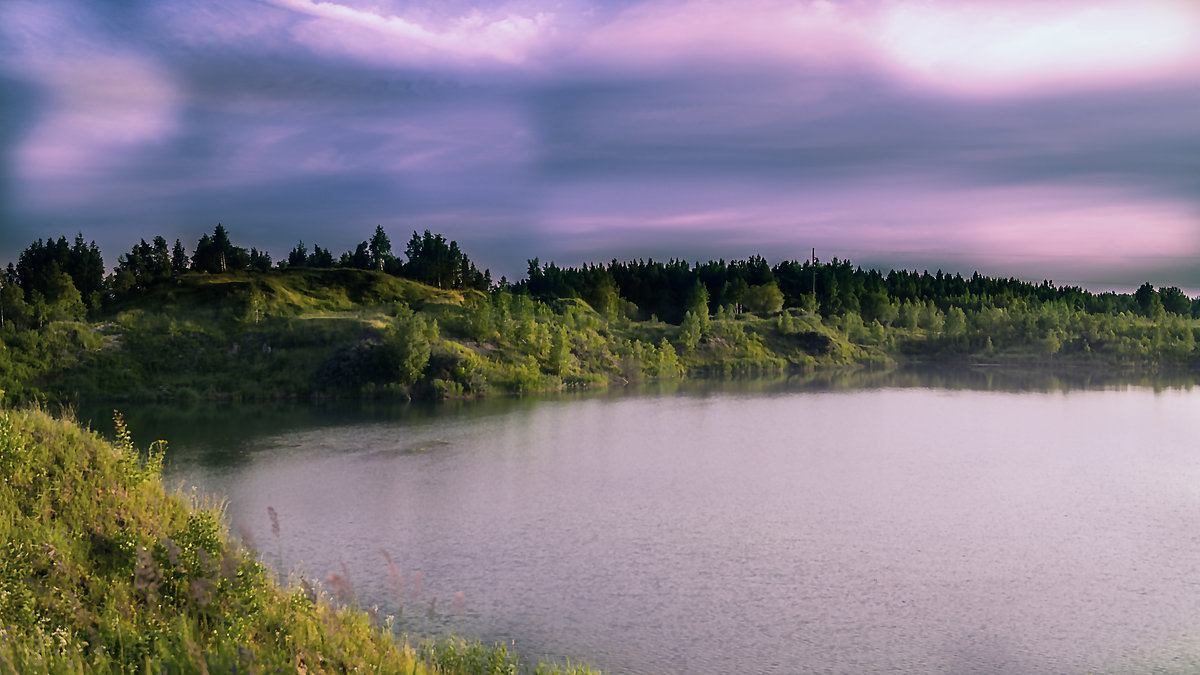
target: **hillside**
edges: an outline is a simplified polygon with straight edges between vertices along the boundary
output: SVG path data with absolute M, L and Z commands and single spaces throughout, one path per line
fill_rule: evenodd
M 610 301 L 602 313 L 579 296 L 538 299 L 518 288 L 444 290 L 375 270 L 299 268 L 214 274 L 190 272 L 113 301 L 84 320 L 61 319 L 21 330 L 10 324 L 0 330 L 0 384 L 8 400 L 93 401 L 289 400 L 331 398 L 444 398 L 619 385 L 649 379 L 794 371 L 825 367 L 885 366 L 912 361 L 1033 365 L 1058 369 L 1195 370 L 1197 320 L 1158 309 L 1154 316 L 1070 304 L 1052 295 L 1046 302 L 1003 295 L 967 307 L 878 298 L 873 320 L 849 308 L 829 315 L 808 307 L 747 309 L 723 304 L 710 313 L 701 290 L 676 325 Z
M 189 672 L 283 671 L 338 672 L 356 671 L 423 672 L 412 650 L 372 625 L 364 613 L 336 608 L 309 585 L 285 590 L 276 584 L 274 574 L 258 562 L 253 552 L 233 543 L 225 531 L 219 503 L 167 494 L 158 477 L 162 445 L 138 453 L 118 419 L 118 444 L 112 445 L 68 422 L 55 420 L 38 411 L 0 411 L 0 535 L 0 627 L 0 673 L 71 672 L 177 672 L 186 663 Z
M 10 399 L 44 396 L 60 401 L 113 400 L 279 399 L 368 396 L 438 397 L 590 387 L 703 372 L 750 372 L 806 365 L 853 362 L 860 352 L 814 318 L 804 325 L 810 344 L 773 335 L 774 351 L 763 348 L 763 321 L 713 321 L 690 342 L 679 327 L 657 321 L 604 318 L 577 298 L 544 303 L 509 292 L 446 291 L 376 271 L 333 269 L 187 275 L 115 304 L 90 322 L 56 321 L 36 330 L 7 332 L 0 367 Z
M 440 290 L 412 280 L 368 270 L 341 268 L 320 269 L 294 268 L 268 272 L 244 271 L 216 274 L 194 272 L 181 275 L 109 305 L 108 313 L 116 313 L 132 309 L 178 315 L 199 311 L 224 310 L 240 308 L 252 319 L 254 311 L 263 316 L 290 316 L 326 312 L 354 311 L 363 307 L 400 303 L 416 306 L 439 303 L 462 304 L 464 291 Z

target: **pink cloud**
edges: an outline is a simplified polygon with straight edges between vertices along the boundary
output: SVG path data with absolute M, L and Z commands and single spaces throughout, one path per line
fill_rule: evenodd
M 1165 78 L 1195 78 L 1200 69 L 1200 4 L 1178 0 L 1097 0 L 960 2 L 947 0 L 885 0 L 852 2 L 753 0 L 731 3 L 708 0 L 668 0 L 637 4 L 610 22 L 580 36 L 570 56 L 592 67 L 636 69 L 720 67 L 724 65 L 772 64 L 786 74 L 787 67 L 830 68 L 867 64 L 906 81 L 955 94 L 976 95 L 1010 95 L 1063 87 L 1087 88 Z
M 644 75 L 664 70 L 763 69 L 786 76 L 788 69 L 872 68 L 906 82 L 956 95 L 985 96 L 1022 94 L 1067 88 L 1095 88 L 1167 78 L 1196 78 L 1200 70 L 1200 4 L 1186 0 L 1061 0 L 1056 2 L 916 0 L 791 1 L 777 0 L 650 0 L 632 6 L 605 21 L 545 12 L 472 12 L 435 25 L 425 16 L 406 16 L 359 8 L 331 0 L 269 0 L 308 18 L 292 28 L 293 38 L 311 48 L 371 62 L 431 66 L 491 65 L 522 72 L 568 74 L 577 69 Z
M 1154 79 L 1195 76 L 1200 68 L 1200 4 L 1178 0 L 1123 0 L 1039 2 L 1020 1 L 967 3 L 938 0 L 930 2 L 894 2 L 884 4 L 877 18 L 879 28 L 873 37 L 892 65 L 908 77 L 938 88 L 969 94 L 1004 94 L 1067 88 L 1087 88 Z
M 670 254 L 691 257 L 761 254 L 773 260 L 803 256 L 814 245 L 824 260 L 835 256 L 852 260 L 958 260 L 1010 274 L 1050 275 L 1081 265 L 1117 270 L 1191 260 L 1200 254 L 1200 218 L 1193 205 L 1165 200 L 1130 191 L 1066 186 L 955 187 L 926 180 L 890 180 L 827 186 L 798 186 L 792 190 L 724 182 L 703 186 L 658 184 L 648 187 L 629 182 L 596 183 L 567 186 L 546 198 L 542 225 L 564 240 L 577 240 L 576 249 L 598 251 L 635 247 L 637 241 L 676 242 Z M 714 242 L 727 248 L 705 252 L 699 246 Z
M 434 28 L 414 19 L 359 9 L 336 2 L 320 0 L 270 0 L 275 4 L 312 17 L 292 30 L 297 40 L 321 51 L 351 56 L 367 61 L 414 65 L 475 65 L 491 63 L 513 66 L 525 64 L 553 30 L 554 15 L 542 12 L 529 16 L 508 13 L 497 16 L 488 15 L 477 9 L 457 18 L 440 28 Z
M 970 190 L 960 198 L 979 203 L 982 208 L 962 210 L 963 225 L 947 232 L 945 246 L 971 252 L 980 259 L 1005 260 L 1031 259 L 1073 261 L 1083 260 L 1112 267 L 1144 266 L 1146 260 L 1193 259 L 1200 250 L 1200 233 L 1194 208 L 1185 204 L 1145 199 L 1138 196 L 1091 189 L 1038 188 Z
M 710 67 L 715 64 L 750 60 L 834 65 L 842 62 L 859 60 L 870 47 L 863 15 L 855 6 L 817 0 L 806 2 L 782 2 L 775 0 L 750 0 L 734 3 L 711 0 L 685 0 L 641 3 L 620 14 L 613 20 L 581 36 L 572 57 L 590 65 L 603 67 L 644 68 L 691 66 Z

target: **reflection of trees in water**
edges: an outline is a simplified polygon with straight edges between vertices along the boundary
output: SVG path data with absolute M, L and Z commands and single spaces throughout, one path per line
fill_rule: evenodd
M 75 415 L 81 423 L 106 437 L 112 437 L 112 415 L 114 408 L 122 412 L 137 447 L 143 447 L 155 440 L 164 439 L 168 442 L 167 463 L 169 471 L 172 457 L 186 454 L 189 462 L 211 467 L 234 466 L 247 462 L 262 445 L 262 440 L 314 430 L 350 430 L 370 424 L 418 424 L 432 420 L 464 415 L 475 417 L 503 414 L 533 404 L 533 399 L 497 397 L 475 401 L 420 402 L 372 401 L 205 403 L 171 405 L 122 403 L 87 405 L 78 410 Z
M 1157 390 L 1190 387 L 1200 382 L 1200 375 L 1192 373 L 1131 374 L 1115 370 L 1053 369 L 1041 363 L 1025 367 L 1013 365 L 971 364 L 938 365 L 916 364 L 870 368 L 858 367 L 823 369 L 785 375 L 737 378 L 698 379 L 655 383 L 637 388 L 636 393 L 703 395 L 721 393 L 769 394 L 802 391 L 836 391 L 879 388 L 934 388 L 960 390 L 1023 392 L 1038 393 L 1135 387 L 1143 387 Z
M 107 437 L 112 437 L 112 409 L 121 410 L 138 448 L 162 438 L 168 442 L 167 464 L 169 469 L 172 454 L 186 452 L 189 462 L 212 467 L 235 466 L 249 461 L 262 439 L 319 429 L 354 428 L 378 423 L 408 425 L 461 417 L 479 418 L 528 411 L 542 402 L 623 398 L 629 396 L 704 396 L 720 394 L 775 394 L 881 388 L 914 388 L 1045 393 L 1135 387 L 1159 390 L 1192 387 L 1198 381 L 1195 373 L 1128 374 L 1117 371 L 1071 369 L 1049 370 L 1042 364 L 1023 366 L 967 365 L 914 365 L 872 368 L 819 369 L 804 373 L 657 381 L 604 390 L 517 397 L 496 396 L 483 399 L 439 402 L 334 401 L 317 404 L 301 402 L 89 405 L 75 412 L 79 421 Z
M 882 386 L 917 387 L 988 391 L 1035 392 L 1041 393 L 1136 387 L 1150 388 L 1156 390 L 1179 388 L 1188 389 L 1199 381 L 1196 373 L 1171 373 L 1145 374 L 1127 373 L 1116 370 L 1100 370 L 1069 368 L 1054 369 L 1042 363 L 1027 366 L 1007 365 L 934 366 L 930 365 L 911 366 L 894 371 Z

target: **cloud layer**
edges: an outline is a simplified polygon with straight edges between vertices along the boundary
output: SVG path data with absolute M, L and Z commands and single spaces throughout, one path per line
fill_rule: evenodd
M 519 277 L 526 256 L 572 264 L 632 256 L 704 258 L 762 253 L 775 260 L 818 252 L 881 266 L 927 266 L 1116 287 L 1142 279 L 1200 290 L 1192 262 L 1200 249 L 1200 5 L 1182 0 L 957 3 L 936 0 L 580 2 L 436 3 L 299 0 L 133 3 L 117 8 L 74 0 L 9 0 L 0 10 L 0 258 L 12 260 L 33 238 L 80 232 L 100 243 L 111 263 L 142 236 L 181 237 L 187 245 L 222 221 L 240 242 L 283 255 L 299 239 L 344 251 L 382 224 L 399 240 L 412 229 L 440 229 L 497 272 Z

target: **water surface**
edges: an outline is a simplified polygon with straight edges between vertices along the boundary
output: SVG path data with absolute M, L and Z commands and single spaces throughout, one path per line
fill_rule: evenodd
M 419 634 L 446 630 L 514 644 L 521 653 L 567 656 L 619 673 L 830 672 L 1196 672 L 1200 662 L 1200 390 L 1043 379 L 1019 386 L 999 375 L 974 371 L 963 379 L 944 373 L 865 381 L 708 385 L 634 395 L 494 400 L 472 405 L 205 409 L 188 433 L 169 434 L 168 480 L 225 496 L 233 525 L 253 531 L 263 557 L 315 579 L 346 572 L 359 599 Z M 163 424 L 182 431 L 176 412 L 148 409 L 129 412 L 134 431 Z M 267 507 L 278 511 L 282 535 L 272 537 Z M 381 549 L 389 552 L 402 578 L 390 573 Z

